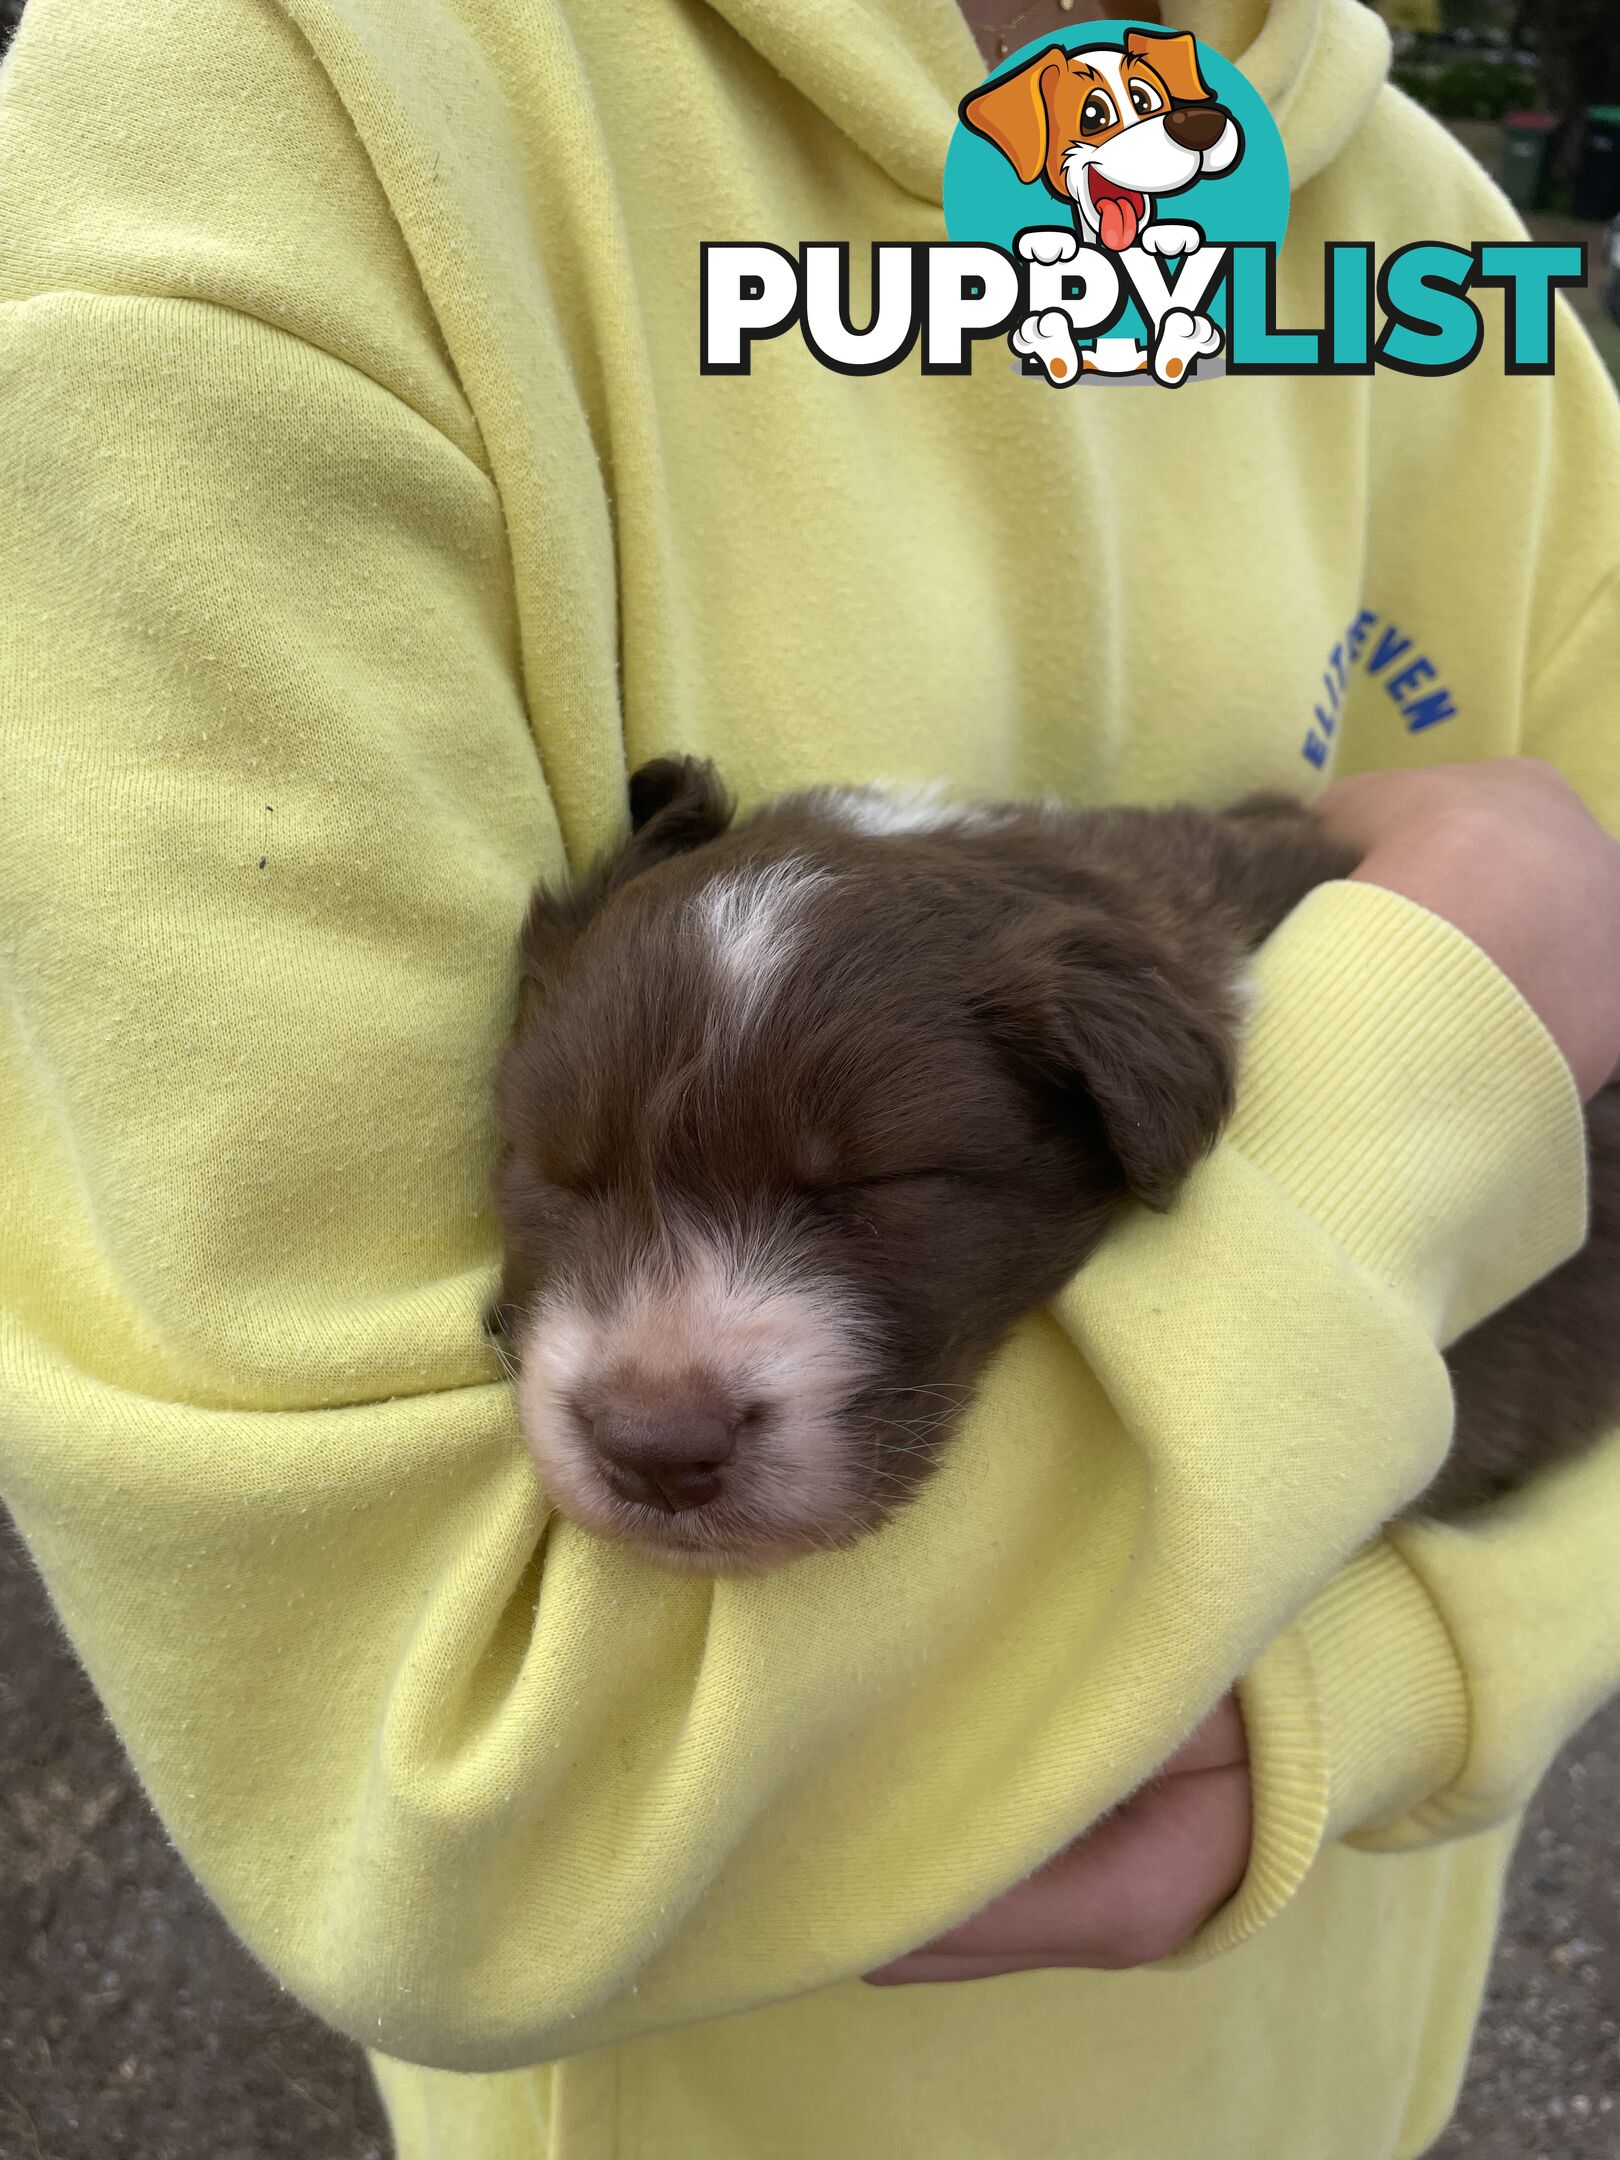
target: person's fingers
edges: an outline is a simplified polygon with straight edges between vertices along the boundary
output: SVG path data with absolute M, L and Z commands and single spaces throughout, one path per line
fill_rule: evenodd
M 948 1977 L 942 1970 L 918 1960 L 1001 1961 L 1003 1971 L 1036 1964 L 1068 1964 L 1111 1969 L 1151 1962 L 1177 1949 L 1240 1884 L 1247 1862 L 1252 1812 L 1247 1767 L 1237 1764 L 1157 1782 L 1031 1876 L 963 1923 L 867 1978 Z
M 1033 1953 L 1103 1955 L 1148 1938 L 1157 1943 L 1185 1920 L 1186 1934 L 1241 1878 L 1249 1827 L 1249 1780 L 1245 1766 L 1233 1765 L 1156 1781 L 1071 1847 L 981 1911 L 923 1948 L 992 1957 Z
M 938 1983 L 953 1983 L 1001 1977 L 1011 1973 L 1065 1966 L 1073 1970 L 1086 1964 L 1086 1960 L 1039 1958 L 1024 1960 L 962 1957 L 916 1952 L 862 1977 L 866 1984 L 877 1987 Z
M 1245 1729 L 1236 1695 L 1230 1692 L 1221 1700 L 1190 1737 L 1168 1760 L 1153 1780 L 1208 1768 L 1220 1768 L 1248 1761 Z
M 1025 1957 L 966 1957 L 917 1951 L 871 1974 L 861 1976 L 866 1984 L 878 1987 L 982 1980 L 1035 1970 L 1128 1970 L 1132 1960 L 1122 1957 L 1032 1955 Z
M 1235 1694 L 1227 1694 L 1151 1782 L 1034 1873 L 955 1928 L 863 1978 L 877 1986 L 993 1977 L 1048 1966 L 1116 1969 L 1153 1961 L 1177 1949 L 1238 1886 L 1248 1863 L 1252 1812 L 1245 1729 Z

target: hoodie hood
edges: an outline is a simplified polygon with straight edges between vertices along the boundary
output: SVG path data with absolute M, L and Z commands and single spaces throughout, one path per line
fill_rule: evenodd
M 954 0 L 743 0 L 710 0 L 715 10 L 776 70 L 909 193 L 929 202 L 941 201 L 944 160 L 960 102 L 989 73 Z M 1266 102 L 1280 128 L 1295 190 L 1326 166 L 1359 125 L 1386 77 L 1390 51 L 1386 26 L 1359 0 L 1177 0 L 1167 11 L 1167 27 L 1187 30 L 1238 66 Z

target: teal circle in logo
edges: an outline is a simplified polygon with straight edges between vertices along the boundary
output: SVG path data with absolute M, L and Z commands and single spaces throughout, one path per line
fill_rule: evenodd
M 952 243 L 989 244 L 1014 253 L 1019 235 L 1035 228 L 1071 230 L 1080 244 L 1119 255 L 1138 248 L 1156 253 L 1172 275 L 1185 256 L 1160 245 L 1154 229 L 1191 224 L 1207 246 L 1282 242 L 1289 217 L 1289 180 L 1282 140 L 1265 102 L 1236 67 L 1209 46 L 1161 25 L 1117 19 L 1069 26 L 1025 45 L 1006 59 L 962 105 L 945 163 L 943 197 L 947 235 Z M 1127 337 L 1147 337 L 1144 319 L 1133 300 L 1111 329 Z M 1225 281 L 1207 304 L 1208 316 L 1225 328 Z

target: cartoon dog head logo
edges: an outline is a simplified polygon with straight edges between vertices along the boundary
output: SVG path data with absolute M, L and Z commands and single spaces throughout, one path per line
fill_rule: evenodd
M 1288 218 L 1288 165 L 1275 120 L 1258 92 L 1219 51 L 1172 27 L 1118 19 L 1077 25 L 1027 45 L 960 104 L 942 183 L 950 242 L 995 247 L 1019 268 L 1020 293 L 1008 340 L 1016 371 L 1064 389 L 1083 382 L 1148 383 L 1174 390 L 1224 372 L 1233 250 L 1280 245 Z
M 991 81 L 962 102 L 961 120 L 1000 151 L 1025 185 L 1038 181 L 1073 212 L 1082 240 L 1117 254 L 1137 244 L 1155 253 L 1181 253 L 1192 228 L 1178 224 L 1165 231 L 1155 214 L 1156 202 L 1235 168 L 1243 153 L 1244 135 L 1234 115 L 1217 102 L 1200 69 L 1196 42 L 1187 33 L 1128 30 L 1123 48 L 1099 46 L 1070 50 L 1054 45 L 1007 76 Z

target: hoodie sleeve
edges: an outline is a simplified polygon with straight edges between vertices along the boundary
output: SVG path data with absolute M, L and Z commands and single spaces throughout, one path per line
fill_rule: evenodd
M 1620 1432 L 1581 1458 L 1459 1524 L 1398 1523 L 1356 1557 L 1261 1654 L 1239 1689 L 1253 1748 L 1256 1813 L 1254 1857 L 1243 1889 L 1174 1962 L 1197 1962 L 1244 1939 L 1288 1902 L 1322 1843 L 1339 1837 L 1366 1851 L 1397 1852 L 1465 1835 L 1508 1820 L 1526 1805 L 1559 1749 L 1620 1686 Z M 1561 304 L 1558 375 L 1544 387 L 1537 430 L 1523 457 L 1524 502 L 1505 517 L 1536 537 L 1520 578 L 1526 679 L 1518 697 L 1505 699 L 1491 739 L 1453 753 L 1539 756 L 1563 771 L 1608 831 L 1620 838 L 1620 529 L 1612 492 L 1620 461 L 1620 402 L 1588 338 Z M 1278 1137 L 1261 1089 L 1249 1098 L 1242 1140 L 1269 1153 Z M 1519 1135 L 1528 1168 L 1546 1131 L 1528 1111 Z M 1479 1017 L 1459 1015 L 1459 1047 L 1475 1043 Z M 1463 1331 L 1455 1316 L 1435 1329 L 1441 1344 Z M 1367 1181 L 1367 1205 L 1384 1205 L 1383 1181 Z M 1286 1051 L 1277 1069 L 1299 1069 Z

